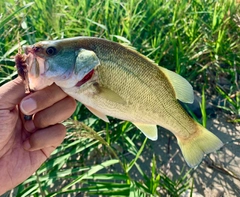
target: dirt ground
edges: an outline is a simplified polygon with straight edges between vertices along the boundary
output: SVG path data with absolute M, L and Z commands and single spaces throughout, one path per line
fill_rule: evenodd
M 222 117 L 216 117 L 216 118 L 208 120 L 207 127 L 210 130 L 222 140 L 224 144 L 223 148 L 216 152 L 211 154 L 203 160 L 203 162 L 193 171 L 194 183 L 194 197 L 200 196 L 209 197 L 233 197 L 240 196 L 240 126 L 235 124 L 229 123 Z M 161 129 L 159 132 L 159 140 L 156 142 L 148 141 L 156 154 L 157 159 L 161 169 L 171 177 L 176 180 L 181 174 L 191 169 L 186 164 L 179 150 L 175 137 L 168 131 Z M 141 158 L 142 164 L 146 167 L 145 171 L 148 172 L 151 161 L 152 155 L 148 155 L 149 151 L 145 150 Z M 190 195 L 186 193 L 186 194 L 181 196 L 186 197 Z

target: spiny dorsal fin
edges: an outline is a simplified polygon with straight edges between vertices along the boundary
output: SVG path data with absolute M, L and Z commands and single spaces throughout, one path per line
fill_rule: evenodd
M 167 68 L 159 67 L 161 71 L 165 74 L 169 81 L 172 85 L 176 95 L 176 98 L 181 101 L 187 103 L 193 103 L 194 99 L 193 89 L 190 83 L 185 79 L 181 76 L 176 73 L 166 69 Z
M 136 53 L 140 56 L 154 64 L 155 66 L 160 68 L 161 71 L 165 74 L 172 86 L 175 92 L 176 98 L 181 101 L 187 103 L 193 103 L 194 99 L 193 89 L 190 83 L 185 79 L 181 76 L 176 73 L 159 66 L 152 60 L 145 56 L 141 54 L 137 51 L 132 48 L 134 47 L 126 46 L 125 47 L 125 48 L 132 51 Z
M 141 132 L 143 132 L 146 137 L 154 141 L 156 141 L 158 138 L 158 132 L 157 127 L 158 126 L 154 125 L 139 123 L 133 123 L 137 128 L 141 130 Z

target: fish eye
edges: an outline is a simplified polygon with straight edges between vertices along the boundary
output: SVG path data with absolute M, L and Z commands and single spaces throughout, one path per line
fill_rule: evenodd
M 51 56 L 56 54 L 57 51 L 55 47 L 48 47 L 46 50 L 47 55 Z

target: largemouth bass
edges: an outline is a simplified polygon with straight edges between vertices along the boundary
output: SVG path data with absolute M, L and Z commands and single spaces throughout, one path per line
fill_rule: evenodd
M 223 145 L 220 139 L 192 119 L 179 104 L 178 100 L 187 103 L 192 103 L 194 99 L 192 87 L 187 80 L 175 73 L 157 65 L 146 57 L 132 49 L 117 43 L 98 38 L 86 37 L 76 37 L 67 39 L 39 42 L 31 46 L 25 46 L 24 50 L 27 56 L 28 73 L 30 88 L 35 91 L 55 83 L 66 93 L 82 103 L 95 115 L 105 121 L 109 122 L 107 116 L 111 116 L 120 119 L 130 121 L 145 134 L 145 136 L 152 140 L 157 140 L 158 137 L 157 124 L 171 131 L 176 137 L 184 158 L 190 167 L 195 167 L 200 163 L 204 155 L 217 150 Z

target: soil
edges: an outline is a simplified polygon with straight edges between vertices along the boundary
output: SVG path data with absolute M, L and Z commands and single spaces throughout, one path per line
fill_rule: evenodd
M 227 122 L 225 117 L 219 116 L 213 119 L 209 119 L 207 123 L 207 128 L 220 138 L 223 141 L 224 145 L 220 150 L 205 157 L 201 164 L 189 174 L 189 178 L 193 177 L 194 185 L 194 192 L 193 197 L 203 196 L 206 197 L 233 197 L 240 196 L 240 125 L 238 125 Z M 156 142 L 148 141 L 156 155 L 158 166 L 160 163 L 160 169 L 166 173 L 170 177 L 175 180 L 177 179 L 191 169 L 187 165 L 180 151 L 175 138 L 169 131 L 162 129 L 159 132 L 159 140 Z M 149 173 L 151 163 L 152 155 L 149 155 L 149 151 L 146 149 L 141 157 L 142 166 L 146 167 L 145 168 L 144 172 Z M 185 197 L 190 196 L 190 192 L 189 191 L 182 195 Z

